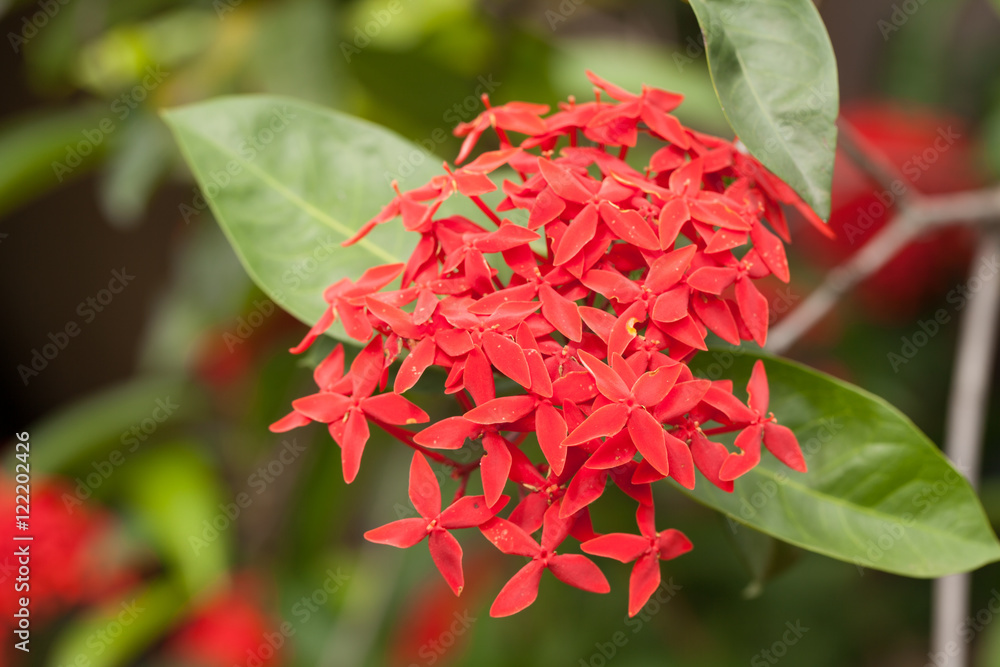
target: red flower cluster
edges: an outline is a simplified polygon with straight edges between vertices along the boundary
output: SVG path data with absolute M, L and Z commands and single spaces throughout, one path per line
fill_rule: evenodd
M 326 289 L 327 312 L 293 352 L 302 352 L 338 318 L 349 336 L 367 344 L 346 371 L 341 345 L 314 371 L 319 392 L 293 402 L 294 411 L 271 427 L 280 432 L 315 421 L 325 423 L 342 451 L 344 479 L 354 480 L 372 423 L 414 449 L 409 494 L 420 518 L 403 519 L 366 533 L 368 540 L 406 548 L 427 538 L 432 557 L 456 595 L 463 589 L 462 550 L 451 530 L 475 527 L 502 552 L 532 559 L 503 588 L 490 611 L 495 617 L 513 614 L 534 602 L 543 570 L 584 591 L 608 592 L 608 583 L 598 567 L 584 555 L 556 552 L 570 535 L 581 542 L 586 553 L 635 562 L 628 611 L 635 615 L 659 583 L 659 560 L 674 558 L 692 547 L 677 530 L 655 530 L 651 484 L 668 476 L 689 489 L 695 485 L 695 467 L 713 484 L 726 491 L 760 460 L 762 444 L 795 471 L 807 468 L 793 433 L 768 413 L 768 385 L 761 363 L 753 369 L 748 406 L 734 396 L 731 381 L 696 379 L 686 363 L 705 346 L 709 331 L 733 345 L 749 339 L 765 344 L 769 306 L 753 281 L 772 274 L 787 282 L 789 275 L 782 240 L 789 235 L 780 203 L 806 208 L 790 188 L 730 142 L 685 128 L 671 113 L 682 97 L 646 86 L 637 96 L 587 73 L 597 90 L 597 101 L 579 104 L 572 99 L 548 116 L 548 107 L 517 102 L 490 108 L 454 132 L 466 137 L 458 161 L 463 162 L 487 128 L 496 131 L 500 146 L 414 190 L 399 193 L 349 244 L 396 217 L 420 239 L 407 263 L 370 268 L 356 283 L 345 279 Z M 595 534 L 587 506 L 601 496 L 609 479 L 638 503 L 638 535 Z M 454 396 L 462 412 L 415 432 L 401 427 L 430 421 L 427 413 L 403 397 L 433 365 L 445 370 L 444 392 Z M 456 194 L 472 200 L 495 229 L 459 215 L 438 216 L 440 205 Z M 449 467 L 461 484 L 453 502 L 442 511 L 441 492 L 427 458 Z M 664 143 L 640 172 L 624 160 L 642 133 Z M 503 201 L 492 209 L 480 197 L 498 188 L 490 174 L 507 167 L 520 179 L 502 181 Z M 497 515 L 510 499 L 502 493 L 512 483 L 520 500 L 506 519 Z M 465 448 L 476 453 L 473 464 L 463 464 L 441 453 Z M 737 431 L 735 453 L 708 436 Z M 478 469 L 483 495 L 466 495 L 467 481 Z M 528 213 L 526 226 L 501 216 L 519 209 Z M 390 364 L 406 349 L 388 393 Z M 399 289 L 383 289 L 401 275 Z M 528 135 L 517 145 L 508 133 Z
M 52 477 L 35 479 L 32 490 L 30 526 L 33 537 L 30 548 L 30 581 L 15 582 L 22 564 L 12 546 L 0 559 L 0 580 L 11 593 L 0 597 L 0 626 L 17 621 L 14 616 L 21 594 L 30 593 L 32 618 L 42 626 L 78 606 L 104 602 L 134 584 L 139 577 L 135 567 L 122 553 L 121 532 L 113 515 L 97 505 L 78 501 L 70 481 Z M 15 479 L 0 473 L 0 494 L 6 507 L 14 507 Z M 13 538 L 18 535 L 13 518 L 8 518 L 0 528 L 0 539 L 7 545 L 20 545 Z

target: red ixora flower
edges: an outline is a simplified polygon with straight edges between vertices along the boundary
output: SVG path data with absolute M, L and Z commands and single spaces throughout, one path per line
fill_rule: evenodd
M 414 451 L 408 492 L 419 517 L 401 519 L 366 533 L 367 539 L 405 549 L 427 539 L 433 560 L 456 595 L 463 588 L 462 549 L 452 532 L 476 527 L 501 552 L 530 559 L 502 589 L 490 612 L 496 617 L 516 613 L 534 602 L 544 569 L 564 582 L 591 592 L 608 592 L 608 582 L 595 563 L 566 547 L 575 540 L 586 553 L 634 562 L 628 612 L 635 614 L 659 583 L 661 563 L 691 550 L 691 543 L 677 530 L 655 530 L 651 485 L 667 476 L 692 489 L 699 469 L 707 482 L 731 493 L 734 481 L 759 463 L 762 444 L 782 463 L 803 473 L 807 467 L 794 435 L 770 413 L 767 379 L 761 361 L 754 366 L 747 404 L 735 396 L 732 381 L 697 379 L 688 365 L 712 333 L 731 344 L 766 341 L 769 305 L 753 283 L 767 276 L 789 280 L 783 242 L 789 236 L 781 204 L 806 209 L 794 192 L 734 143 L 687 129 L 672 114 L 682 96 L 647 87 L 636 96 L 588 72 L 598 96 L 595 102 L 562 104 L 554 114 L 545 106 L 516 102 L 491 107 L 455 131 L 466 138 L 457 162 L 426 185 L 397 193 L 345 246 L 398 218 L 417 241 L 407 262 L 370 268 L 356 282 L 341 280 L 326 290 L 327 311 L 293 352 L 303 352 L 338 319 L 349 336 L 366 344 L 345 373 L 346 353 L 340 345 L 315 369 L 318 392 L 292 402 L 292 412 L 271 426 L 279 432 L 322 421 L 341 448 L 345 481 L 354 480 L 373 424 Z M 610 483 L 637 502 L 639 535 L 595 532 L 588 510 Z M 455 411 L 433 419 L 403 395 L 433 379 L 434 365 L 443 371 L 440 391 L 455 399 Z M 646 165 L 630 166 L 627 152 L 643 138 L 663 143 Z M 452 197 L 470 199 L 482 216 L 439 215 L 442 203 Z M 453 502 L 442 510 L 441 489 L 431 464 L 442 467 L 458 485 Z M 492 129 L 501 146 L 466 163 L 481 135 Z M 506 518 L 499 516 L 514 488 L 521 498 Z M 711 438 L 735 433 L 734 448 Z M 494 207 L 480 197 L 489 192 L 502 197 Z M 418 432 L 410 425 L 431 422 Z

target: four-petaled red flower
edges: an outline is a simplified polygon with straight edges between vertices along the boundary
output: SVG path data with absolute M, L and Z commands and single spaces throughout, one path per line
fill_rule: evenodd
M 599 536 L 582 544 L 581 549 L 588 554 L 611 558 L 624 562 L 635 562 L 630 579 L 629 616 L 635 616 L 646 603 L 661 583 L 660 561 L 673 559 L 691 550 L 693 544 L 679 531 L 672 529 L 661 532 L 655 530 L 653 505 L 639 505 L 636 518 L 641 535 L 615 533 Z
M 419 452 L 415 452 L 411 464 L 409 480 L 409 496 L 420 517 L 400 519 L 365 533 L 365 538 L 373 542 L 407 549 L 428 537 L 428 545 L 433 560 L 445 580 L 456 595 L 460 595 L 464 586 L 464 576 L 462 568 L 462 549 L 456 538 L 448 531 L 479 526 L 495 517 L 493 512 L 501 510 L 508 498 L 503 497 L 500 506 L 489 507 L 482 495 L 460 497 L 442 511 L 442 502 L 439 484 L 425 457 Z
M 532 560 L 519 570 L 502 589 L 491 607 L 490 614 L 494 617 L 508 616 L 524 609 L 536 600 L 542 572 L 547 569 L 563 582 L 589 592 L 606 593 L 610 591 L 610 587 L 602 572 L 592 561 L 579 554 L 557 554 L 556 549 L 569 535 L 573 523 L 568 519 L 561 517 L 557 506 L 553 505 L 545 513 L 540 544 L 515 523 L 499 517 L 495 517 L 480 527 L 482 534 L 503 553 L 528 557 Z

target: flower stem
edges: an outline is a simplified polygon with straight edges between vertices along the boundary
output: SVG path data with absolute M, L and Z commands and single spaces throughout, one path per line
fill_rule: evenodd
M 502 223 L 502 221 L 490 207 L 486 205 L 478 195 L 474 195 L 469 197 L 483 213 L 493 222 L 499 227 Z
M 461 468 L 463 465 L 433 450 L 431 450 L 416 443 L 413 439 L 411 432 L 394 425 L 388 424 L 374 418 L 369 415 L 367 419 L 403 444 L 415 450 L 420 452 L 432 460 L 456 468 Z

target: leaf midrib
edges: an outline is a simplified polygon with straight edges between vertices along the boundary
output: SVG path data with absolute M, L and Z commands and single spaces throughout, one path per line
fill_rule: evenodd
M 301 197 L 275 178 L 225 145 L 187 126 L 187 131 L 193 136 L 213 147 L 219 152 L 228 157 L 235 157 L 246 169 L 287 199 L 291 203 L 298 206 L 314 218 L 343 236 L 345 240 L 351 238 L 356 235 L 357 231 L 344 225 Z M 353 245 L 363 248 L 373 255 L 390 263 L 398 263 L 399 259 L 366 239 L 361 239 Z

